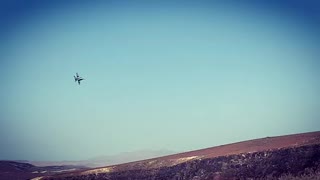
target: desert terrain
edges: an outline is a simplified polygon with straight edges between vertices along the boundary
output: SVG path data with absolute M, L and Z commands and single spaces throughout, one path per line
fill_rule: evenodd
M 100 179 L 117 180 L 132 179 L 140 180 L 145 179 L 162 180 L 166 179 L 179 180 L 197 180 L 220 179 L 307 179 L 317 179 L 320 175 L 320 132 L 305 133 L 273 137 L 268 137 L 219 146 L 161 157 L 122 164 L 90 169 L 88 170 L 81 170 L 40 177 L 37 179 Z

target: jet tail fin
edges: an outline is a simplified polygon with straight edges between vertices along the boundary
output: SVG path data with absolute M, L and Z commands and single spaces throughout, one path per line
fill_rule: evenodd
M 75 76 L 74 75 L 75 83 L 77 80 Z

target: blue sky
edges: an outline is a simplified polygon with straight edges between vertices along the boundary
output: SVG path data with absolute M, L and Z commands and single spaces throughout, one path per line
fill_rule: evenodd
M 249 1 L 236 2 L 208 1 L 72 1 L 36 1 L 3 1 L 0 21 L 2 28 L 0 35 L 1 58 L 0 65 L 1 84 L 0 95 L 0 159 L 53 160 L 78 160 L 124 152 L 148 149 L 165 149 L 179 152 L 192 150 L 261 137 L 316 131 L 320 130 L 320 118 L 319 44 L 319 4 L 315 1 L 268 1 L 268 3 Z M 74 82 L 73 75 L 77 72 L 86 79 L 79 85 Z

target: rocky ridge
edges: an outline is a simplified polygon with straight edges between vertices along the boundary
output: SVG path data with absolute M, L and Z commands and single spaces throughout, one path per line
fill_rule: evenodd
M 288 174 L 296 176 L 302 175 L 307 171 L 315 172 L 320 171 L 320 132 L 308 133 L 275 137 L 270 137 L 226 145 L 189 152 L 168 156 L 141 161 L 111 166 L 57 175 L 45 177 L 42 179 L 105 179 L 112 180 L 137 179 L 141 180 L 145 179 L 160 180 L 168 179 L 177 180 L 182 180 L 186 179 L 191 180 L 224 179 L 263 179 L 269 177 L 279 177 Z

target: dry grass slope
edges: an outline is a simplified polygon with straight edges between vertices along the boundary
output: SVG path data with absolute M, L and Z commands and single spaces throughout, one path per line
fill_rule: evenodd
M 45 178 L 46 179 L 96 179 L 119 180 L 131 179 L 132 180 L 162 180 L 166 179 L 179 180 L 185 180 L 240 179 L 319 179 L 320 165 L 320 132 L 307 133 L 258 139 L 236 143 L 194 151 L 146 160 L 83 171 L 64 174 Z

